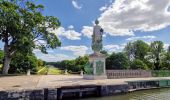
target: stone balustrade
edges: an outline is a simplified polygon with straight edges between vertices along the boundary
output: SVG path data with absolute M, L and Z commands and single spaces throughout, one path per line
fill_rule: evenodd
M 148 77 L 152 77 L 152 75 L 151 71 L 143 70 L 107 70 L 106 73 L 107 73 L 107 77 L 108 79 L 121 78 L 137 78 Z

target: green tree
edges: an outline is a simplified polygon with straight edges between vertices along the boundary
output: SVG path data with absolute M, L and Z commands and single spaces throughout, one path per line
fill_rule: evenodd
M 57 18 L 50 16 L 46 16 L 42 15 L 42 12 L 44 8 L 42 5 L 36 5 L 33 3 L 28 1 L 22 0 L 1 0 L 0 3 L 0 40 L 5 43 L 4 44 L 4 61 L 2 74 L 7 74 L 10 67 L 11 60 L 16 53 L 16 52 L 25 53 L 31 53 L 34 47 L 35 48 L 40 49 L 43 53 L 47 53 L 46 50 L 47 48 L 51 48 L 53 49 L 62 44 L 60 42 L 56 35 L 52 32 L 52 30 L 58 28 L 60 24 Z
M 0 50 L 0 64 L 3 64 L 4 52 L 3 50 Z
M 38 66 L 44 66 L 45 65 L 44 61 L 43 61 L 40 59 L 38 59 L 37 62 L 38 62 Z
M 129 62 L 127 57 L 126 54 L 121 52 L 122 53 L 112 53 L 106 60 L 106 68 L 109 69 L 128 69 L 129 67 Z
M 85 57 L 79 57 L 75 59 L 75 67 L 76 67 L 78 71 L 83 70 L 85 66 L 88 62 L 89 60 L 88 56 L 83 56 Z
M 151 49 L 150 48 L 150 53 L 148 55 L 149 60 L 153 62 L 155 67 L 154 70 L 160 70 L 161 68 L 161 59 L 163 58 L 164 54 L 164 48 L 163 47 L 164 45 L 162 41 L 155 41 L 151 43 L 150 47 Z
M 161 67 L 162 65 L 161 69 L 166 70 L 170 70 L 170 51 L 169 51 L 165 53 L 163 58 L 161 62 Z
M 143 61 L 144 61 L 145 57 L 149 51 L 149 45 L 143 41 L 141 40 L 136 40 L 138 41 L 134 41 L 132 44 L 131 42 L 126 45 L 125 47 L 125 51 L 128 56 L 129 60 L 131 56 L 133 58 L 135 59 L 139 59 Z
M 77 69 L 75 64 L 75 60 L 66 60 L 66 69 L 71 72 L 76 72 L 80 70 L 79 68 Z
M 131 62 L 130 67 L 130 69 L 137 69 L 148 70 L 149 69 L 145 63 L 141 60 L 137 59 L 135 59 L 135 60 Z
M 129 61 L 133 60 L 133 59 L 135 55 L 135 50 L 134 46 L 132 42 L 131 42 L 127 43 L 127 44 L 124 49 L 125 52 L 128 57 Z
M 29 68 L 32 72 L 36 72 L 37 70 L 38 65 L 38 61 L 35 55 L 34 54 L 24 55 L 20 53 L 17 52 L 14 57 L 13 57 L 11 62 L 10 65 L 11 66 L 9 70 L 9 73 L 26 73 Z

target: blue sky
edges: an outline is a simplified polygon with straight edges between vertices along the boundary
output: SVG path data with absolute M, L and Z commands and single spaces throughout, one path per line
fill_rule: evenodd
M 45 7 L 44 15 L 55 16 L 59 19 L 61 23 L 61 27 L 59 29 L 51 30 L 50 31 L 55 33 L 60 39 L 62 43 L 62 46 L 54 50 L 48 50 L 49 54 L 43 54 L 38 50 L 34 50 L 34 51 L 38 58 L 42 59 L 46 61 L 59 61 L 67 59 L 73 59 L 79 56 L 83 56 L 83 55 L 92 53 L 91 46 L 91 37 L 94 19 L 99 19 L 100 23 L 105 32 L 103 39 L 103 43 L 104 45 L 103 49 L 107 50 L 109 53 L 114 52 L 118 52 L 122 50 L 127 42 L 134 41 L 138 39 L 143 40 L 149 44 L 151 42 L 157 40 L 162 40 L 165 44 L 165 49 L 170 43 L 169 37 L 170 27 L 170 15 L 169 10 L 170 0 L 35 0 L 35 3 L 44 5 Z

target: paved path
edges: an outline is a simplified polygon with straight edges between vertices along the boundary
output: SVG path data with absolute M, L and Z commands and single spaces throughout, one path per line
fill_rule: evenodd
M 29 76 L 16 76 L 0 77 L 0 90 L 16 90 L 27 89 L 44 88 L 55 88 L 63 86 L 67 86 L 88 85 L 107 85 L 126 84 L 126 81 L 130 81 L 147 80 L 153 80 L 162 79 L 166 79 L 170 80 L 170 77 L 162 77 L 152 78 L 154 77 L 146 78 L 135 78 L 117 79 L 113 79 L 95 80 L 85 80 L 81 77 L 83 76 L 69 75 L 36 75 L 33 75 Z

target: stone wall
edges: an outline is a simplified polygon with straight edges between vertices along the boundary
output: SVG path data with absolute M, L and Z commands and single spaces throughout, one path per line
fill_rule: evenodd
M 103 96 L 107 96 L 117 94 L 123 93 L 127 93 L 129 89 L 129 88 L 128 84 L 123 84 L 125 85 L 105 85 L 101 86 L 100 90 L 101 88 L 100 93 L 100 95 Z
M 57 89 L 37 89 L 35 90 L 19 90 L 11 91 L 13 90 L 9 91 L 0 91 L 0 100 L 57 100 Z
M 152 75 L 151 71 L 141 70 L 107 70 L 106 73 L 107 73 L 107 77 L 108 79 L 121 78 L 137 78 L 148 77 L 152 77 Z

